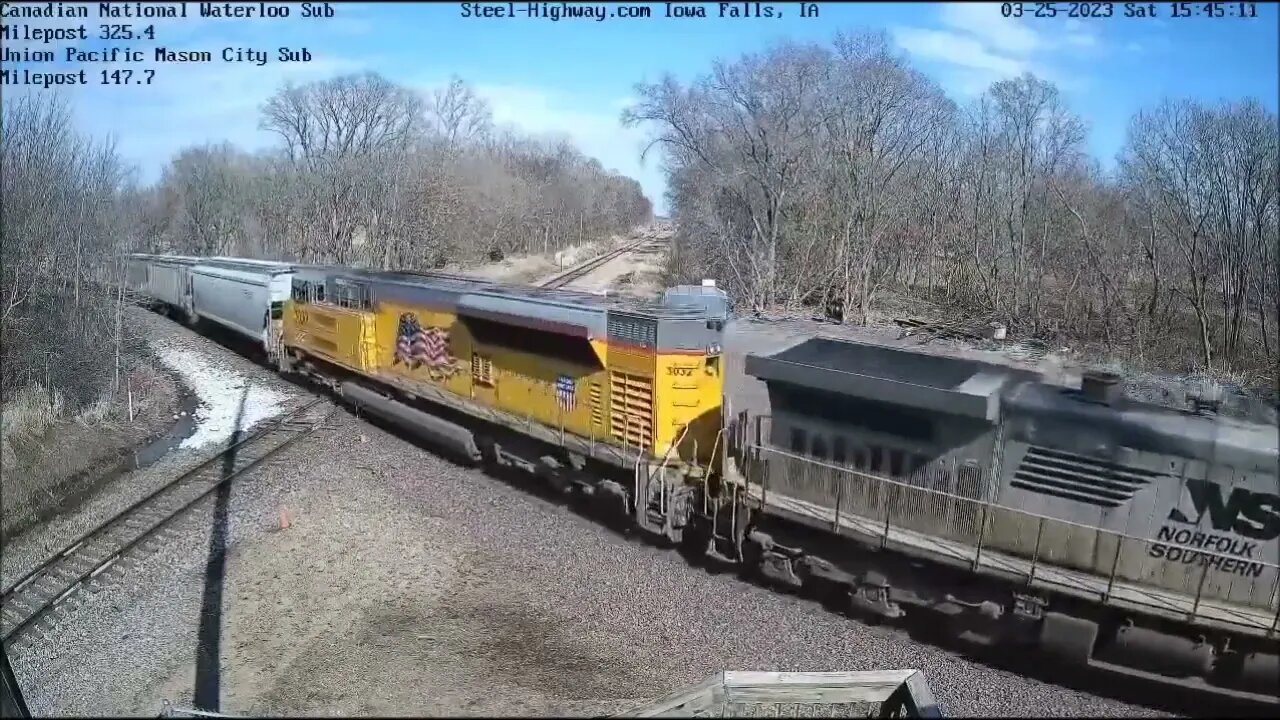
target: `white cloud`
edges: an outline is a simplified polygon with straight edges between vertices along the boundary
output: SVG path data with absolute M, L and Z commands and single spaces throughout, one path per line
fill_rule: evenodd
M 1078 49 L 1099 47 L 1101 43 L 1099 35 L 1095 28 L 1077 19 L 1069 18 L 1064 24 L 1064 33 L 1062 37 L 1062 44 Z
M 341 16 L 318 23 L 297 17 L 269 22 L 227 22 L 198 18 L 146 21 L 154 25 L 156 39 L 128 44 L 146 53 L 147 61 L 139 63 L 97 64 L 88 70 L 91 76 L 103 70 L 131 70 L 139 80 L 148 69 L 156 72 L 150 85 L 103 85 L 96 83 L 67 89 L 80 124 L 95 137 L 112 136 L 122 157 L 140 168 L 142 182 L 154 181 L 170 158 L 185 146 L 226 141 L 250 152 L 273 144 L 276 138 L 258 128 L 261 105 L 287 81 L 302 83 L 372 69 L 394 81 L 426 91 L 448 82 L 418 82 L 398 71 L 398 62 L 379 54 L 346 55 L 329 49 L 368 47 L 376 54 L 382 51 L 353 37 L 370 33 L 376 26 L 370 8 L 356 3 L 343 5 Z M 637 179 L 655 204 L 661 205 L 664 182 L 656 159 L 642 164 L 643 130 L 622 128 L 619 119 L 622 109 L 633 102 L 629 97 L 575 97 L 546 88 L 480 83 L 475 90 L 491 103 L 497 124 L 514 126 L 529 134 L 567 136 L 580 151 L 619 173 Z M 161 64 L 151 61 L 156 46 L 185 50 L 198 49 L 219 54 L 223 48 L 256 48 L 275 53 L 277 47 L 308 48 L 313 58 L 308 62 L 278 62 L 274 56 L 266 64 L 214 62 L 187 64 Z M 97 49 L 101 42 L 24 43 L 29 48 L 56 49 L 60 59 L 65 48 L 80 45 Z M 52 27 L 66 24 L 55 19 L 29 24 Z M 96 6 L 89 15 L 97 18 Z
M 892 34 L 899 45 L 914 55 L 980 71 L 985 71 L 998 76 L 1017 75 L 1028 67 L 1023 60 L 991 52 L 978 40 L 955 33 L 944 31 L 914 28 L 895 28 Z
M 1033 26 L 1024 19 L 1004 17 L 997 3 L 943 4 L 938 17 L 941 28 L 911 27 L 894 27 L 891 33 L 897 44 L 916 58 L 936 64 L 942 83 L 962 95 L 977 95 L 996 81 L 1029 72 L 1069 90 L 1080 90 L 1087 86 L 1089 80 L 1078 73 L 1065 72 L 1063 63 L 1086 55 L 1093 56 L 1105 52 L 1105 46 L 1096 26 L 1069 18 L 1052 30 Z
M 1044 39 L 1018 18 L 1004 18 L 997 3 L 948 3 L 943 5 L 940 18 L 943 24 L 960 31 L 974 36 L 997 51 L 1004 52 L 1017 56 L 1025 56 L 1043 47 Z
M 156 179 L 167 160 L 186 146 L 227 141 L 249 152 L 267 146 L 273 138 L 258 128 L 260 106 L 287 81 L 306 82 L 361 69 L 365 65 L 355 60 L 321 54 L 314 50 L 311 62 L 269 62 L 262 66 L 246 63 L 219 63 L 179 68 L 150 64 L 128 67 L 137 74 L 148 68 L 157 70 L 152 85 L 106 86 L 93 84 L 79 88 L 71 95 L 82 121 L 94 134 L 108 133 L 116 137 L 122 157 L 140 166 L 143 182 Z
M 270 135 L 258 129 L 260 106 L 287 81 L 302 83 L 375 67 L 380 57 L 351 57 L 332 49 L 348 45 L 352 36 L 367 33 L 372 27 L 364 8 L 343 6 L 342 16 L 319 22 L 294 16 L 269 22 L 229 22 L 199 17 L 188 4 L 189 17 L 131 22 L 136 32 L 147 26 L 154 27 L 154 37 L 116 44 L 144 52 L 145 62 L 82 64 L 92 82 L 63 90 L 72 102 L 80 125 L 96 137 L 112 136 L 123 159 L 138 166 L 144 183 L 156 179 L 164 165 L 176 152 L 191 145 L 227 141 L 247 150 L 260 149 L 273 141 Z M 175 50 L 204 50 L 216 57 L 211 63 L 156 63 L 153 54 L 159 46 Z M 224 48 L 252 48 L 268 52 L 270 59 L 264 66 L 248 62 L 223 62 L 220 56 Z M 68 47 L 99 50 L 104 42 L 95 38 L 99 22 L 86 22 L 89 40 L 49 44 L 61 60 Z M 101 71 L 129 70 L 133 81 L 146 79 L 146 71 L 154 71 L 150 84 L 104 85 L 97 81 Z M 281 62 L 275 55 L 280 46 L 307 49 L 312 59 L 304 62 Z M 66 22 L 53 20 L 41 24 L 55 26 Z M 90 18 L 98 18 L 96 5 L 89 12 Z

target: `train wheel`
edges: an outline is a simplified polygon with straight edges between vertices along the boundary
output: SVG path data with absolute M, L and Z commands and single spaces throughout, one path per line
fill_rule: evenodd
M 709 548 L 712 539 L 711 524 L 709 519 L 697 513 L 693 513 L 683 531 L 678 549 L 681 555 L 689 562 L 696 565 L 701 563 Z
M 742 580 L 755 583 L 761 581 L 760 567 L 763 555 L 763 548 L 757 543 L 744 536 L 739 545 L 740 549 L 740 558 L 738 570 L 738 575 Z
M 539 460 L 537 467 L 537 476 L 557 495 L 566 497 L 573 488 L 572 484 L 564 466 L 560 460 L 551 455 L 544 455 Z
M 497 468 L 501 465 L 499 454 L 499 446 L 492 438 L 481 435 L 475 435 L 475 443 L 480 452 L 482 467 L 487 470 L 493 470 Z

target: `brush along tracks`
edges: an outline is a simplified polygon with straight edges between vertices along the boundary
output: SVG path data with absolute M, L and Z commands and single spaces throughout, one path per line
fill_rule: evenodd
M 273 420 L 247 435 L 229 444 L 219 452 L 88 532 L 20 579 L 0 596 L 0 638 L 6 646 L 30 634 L 43 637 L 41 621 L 54 614 L 81 589 L 114 567 L 128 566 L 120 562 L 139 549 L 180 533 L 171 524 L 189 509 L 234 478 L 241 476 L 323 425 L 335 408 L 323 399 L 315 399 Z
M 563 288 L 567 285 L 581 278 L 612 260 L 625 254 L 652 248 L 647 246 L 659 246 L 662 242 L 650 237 L 643 237 L 556 274 L 541 281 L 538 286 L 551 289 Z

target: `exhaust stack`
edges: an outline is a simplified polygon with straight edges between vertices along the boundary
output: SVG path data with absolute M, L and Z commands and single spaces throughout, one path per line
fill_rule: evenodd
M 1084 398 L 1090 401 L 1110 406 L 1123 397 L 1123 393 L 1119 375 L 1114 373 L 1099 371 L 1087 371 L 1082 375 L 1081 386 L 1081 393 Z

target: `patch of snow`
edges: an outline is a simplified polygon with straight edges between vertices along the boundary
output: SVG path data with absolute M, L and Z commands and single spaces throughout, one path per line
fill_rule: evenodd
M 229 439 L 237 427 L 244 432 L 256 424 L 279 414 L 282 410 L 283 395 L 230 369 L 218 367 L 200 353 L 163 345 L 156 348 L 158 357 L 163 364 L 179 374 L 201 401 L 194 414 L 196 421 L 195 432 L 181 443 L 181 448 L 196 448 Z

